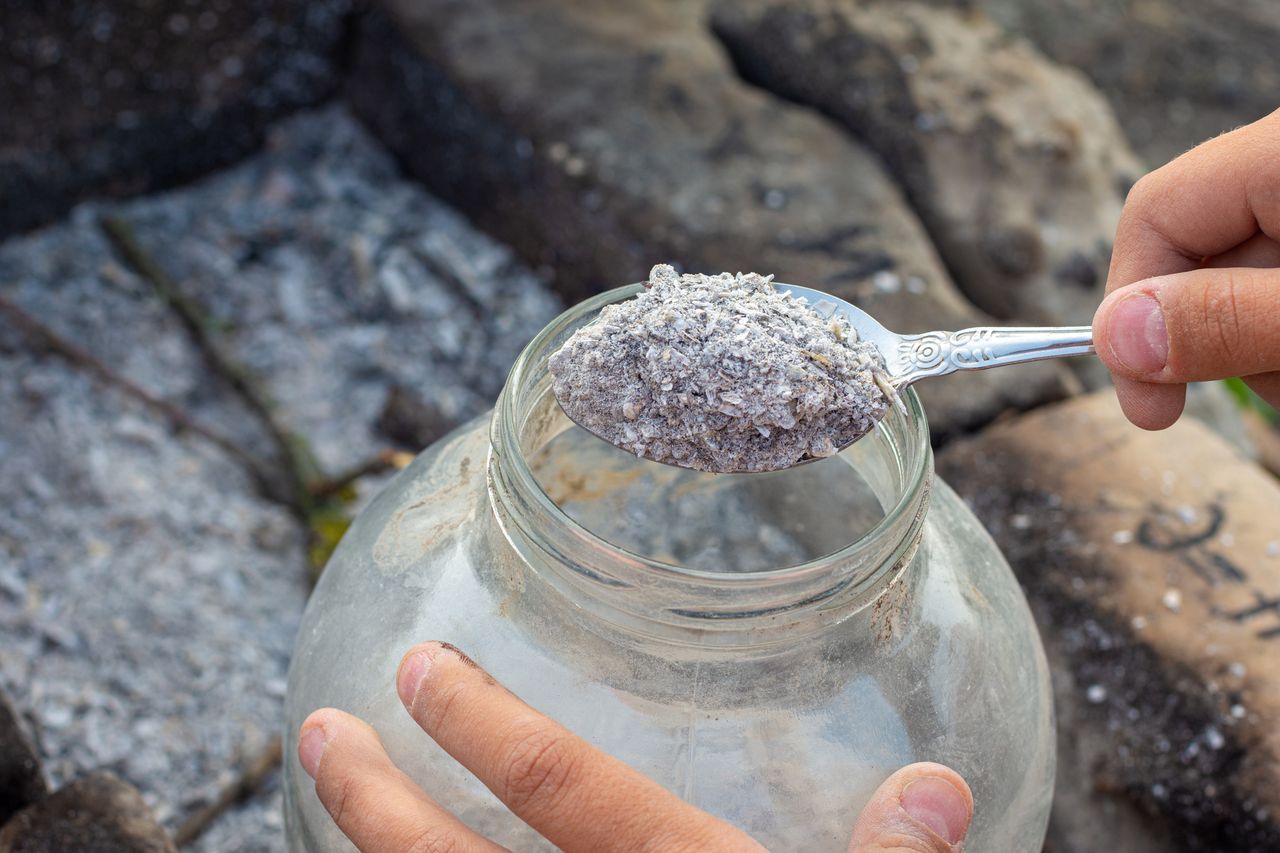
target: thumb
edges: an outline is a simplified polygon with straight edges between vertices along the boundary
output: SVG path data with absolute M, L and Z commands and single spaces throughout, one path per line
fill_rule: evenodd
M 957 853 L 968 830 L 973 812 L 973 799 L 968 784 L 954 771 L 937 763 L 916 763 L 897 771 L 879 787 L 863 811 L 855 827 L 848 853 Z
M 1181 383 L 1260 374 L 1280 370 L 1280 269 L 1252 268 L 1204 268 L 1143 280 L 1114 291 L 1101 303 L 1094 320 L 1094 332 L 1099 355 L 1116 376 L 1152 383 Z

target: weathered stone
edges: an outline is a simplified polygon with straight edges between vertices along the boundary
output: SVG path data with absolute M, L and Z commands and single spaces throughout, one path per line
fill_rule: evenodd
M 1159 165 L 1204 140 L 1264 116 L 1276 108 L 1280 81 L 1280 12 L 1274 0 L 1201 0 L 1191 3 L 1174 0 L 959 0 L 960 4 L 981 9 L 1010 30 L 1026 35 L 1055 60 L 1081 69 L 1111 99 L 1130 139 L 1151 165 Z
M 33 745 L 26 735 L 18 714 L 4 690 L 0 688 L 0 827 L 16 812 L 43 798 L 47 793 L 47 785 L 38 755 Z
M 393 385 L 375 424 L 379 433 L 398 445 L 413 448 L 426 447 L 449 432 L 457 424 L 455 419 L 442 412 L 436 403 L 413 390 L 401 385 Z
M 330 475 L 352 469 L 388 446 L 377 420 L 395 386 L 432 405 L 445 425 L 475 416 L 490 405 L 521 346 L 561 308 L 557 300 L 506 251 L 401 175 L 390 158 L 344 110 L 334 108 L 293 117 L 269 131 L 267 150 L 239 166 L 181 190 L 122 203 L 81 205 L 67 222 L 0 244 L 0 294 L 134 383 L 257 453 L 270 448 L 255 417 L 202 359 L 182 325 L 145 280 L 122 265 L 96 222 L 105 213 L 129 222 L 138 242 L 208 314 L 207 326 L 230 355 L 260 380 L 284 430 L 301 437 Z M 0 532 L 0 678 L 38 722 L 45 767 L 55 785 L 105 765 L 141 789 L 170 831 L 211 802 L 243 761 L 278 734 L 287 660 L 308 587 L 303 531 L 294 514 L 261 496 L 236 459 L 196 434 L 174 432 L 169 421 L 98 378 L 35 346 L 0 314 L 0 481 L 6 490 Z M 212 826 L 204 850 L 279 850 L 280 816 L 268 807 L 279 789 L 268 789 Z
M 52 220 L 88 194 L 125 195 L 166 187 L 240 158 L 259 145 L 266 125 L 278 115 L 325 98 L 336 83 L 336 59 L 350 0 L 264 0 L 196 6 L 133 0 L 83 0 L 73 3 L 6 3 L 0 19 L 0 100 L 6 115 L 4 137 L 0 144 L 0 237 Z
M 990 321 L 958 295 L 918 222 L 874 156 L 812 111 L 784 103 L 742 82 L 705 24 L 703 2 L 617 4 L 598 0 L 556 0 L 534 3 L 385 0 L 384 10 L 360 21 L 348 94 L 358 112 L 416 176 L 553 278 L 558 289 L 573 299 L 643 278 L 655 262 L 678 262 L 689 271 L 755 270 L 850 298 L 900 332 L 962 327 Z M 966 375 L 922 387 L 935 431 L 944 435 L 981 424 L 1008 406 L 1023 407 L 1064 394 L 1060 366 L 1038 365 L 1009 372 Z
M 1245 432 L 1257 455 L 1259 464 L 1274 475 L 1280 478 L 1280 421 L 1268 421 L 1255 412 L 1246 412 L 1242 418 Z
M 44 800 L 23 810 L 0 830 L 0 853 L 161 853 L 174 853 L 175 847 L 162 828 L 158 825 L 138 790 L 109 772 L 98 772 L 72 782 Z
M 840 0 L 730 0 L 717 4 L 712 22 L 745 76 L 763 87 L 830 115 L 876 152 L 905 190 L 961 290 L 979 306 L 997 316 L 1050 324 L 1089 323 L 1102 295 L 1114 232 L 1128 187 L 1145 171 L 1130 149 L 1106 101 L 1080 72 L 1052 63 L 1023 40 L 1013 38 L 988 20 L 917 2 Z
M 1280 849 L 1280 534 L 1280 484 L 1203 426 L 1185 418 L 1167 432 L 1145 433 L 1127 423 L 1110 393 L 1101 392 L 993 425 L 977 437 L 952 444 L 939 457 L 939 471 L 965 497 L 1003 548 L 1028 593 L 1051 656 L 1058 661 L 1054 696 L 1062 717 L 1058 806 L 1053 850 L 1071 852 L 1099 849 L 1088 840 L 1110 836 L 1106 849 L 1134 849 L 1118 839 L 1141 837 L 1141 826 L 1150 826 L 1155 850 L 1268 851 Z
M 1195 418 L 1210 428 L 1244 455 L 1256 461 L 1260 461 L 1260 449 L 1250 433 L 1245 417 L 1247 413 L 1220 381 L 1191 383 L 1187 387 L 1184 410 L 1184 415 Z

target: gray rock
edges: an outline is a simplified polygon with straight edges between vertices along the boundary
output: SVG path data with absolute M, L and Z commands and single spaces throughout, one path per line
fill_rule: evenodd
M 25 733 L 23 724 L 4 690 L 0 688 L 0 827 L 16 812 L 41 799 L 49 792 L 36 749 Z
M 873 156 L 820 117 L 761 92 L 741 81 L 703 21 L 703 3 L 624 3 L 561 1 L 539 4 L 386 1 L 383 11 L 361 20 L 347 94 L 360 114 L 418 178 L 515 249 L 528 263 L 553 273 L 555 287 L 572 299 L 644 278 L 653 263 L 675 262 L 696 273 L 752 270 L 831 291 L 864 307 L 896 329 L 911 331 L 979 324 L 989 319 L 958 295 L 916 218 Z M 1026 406 L 1064 394 L 1060 368 L 1041 365 L 1010 373 L 964 376 L 922 388 L 936 433 L 945 435 L 981 424 L 1008 406 Z
M 1113 101 L 1119 118 L 1133 144 L 1153 167 L 1159 165 L 1202 141 L 1259 118 L 1276 109 L 1280 80 L 1280 14 L 1274 0 L 1201 0 L 1192 4 L 1175 0 L 960 0 L 961 4 L 981 9 L 1007 28 L 1030 38 L 1040 49 L 1058 61 L 1079 68 Z
M 130 195 L 166 187 L 234 161 L 258 147 L 267 124 L 280 115 L 327 97 L 336 83 L 336 58 L 351 0 L 256 0 L 208 5 L 153 3 L 142 0 L 83 0 L 73 3 L 7 3 L 0 22 L 0 99 L 9 118 L 0 150 L 0 237 L 52 220 L 87 195 Z
M 239 853 L 274 853 L 285 850 L 283 807 L 283 797 L 280 785 L 280 775 L 277 771 L 253 798 L 235 806 L 216 821 L 187 848 L 198 853 L 225 853 L 230 850 Z
M 504 248 L 474 231 L 462 218 L 402 178 L 392 159 L 341 109 L 330 109 L 282 123 L 269 134 L 267 153 L 229 172 L 204 181 L 175 197 L 145 198 L 120 209 L 144 245 L 207 311 L 233 357 L 262 379 L 286 429 L 304 438 L 325 470 L 336 472 L 363 461 L 388 443 L 378 423 L 395 387 L 432 409 L 449 427 L 490 407 L 522 346 L 560 311 L 560 303 Z M 399 439 L 431 437 L 400 434 Z
M 92 768 L 109 767 L 142 788 L 161 819 L 170 824 L 214 797 L 241 753 L 277 733 L 288 654 L 307 589 L 301 533 L 289 512 L 258 497 L 251 481 L 235 462 L 200 438 L 174 435 L 152 412 L 55 359 L 8 351 L 0 359 L 0 477 L 7 485 L 7 508 L 0 520 L 0 564 L 12 570 L 18 583 L 0 596 L 0 680 L 28 699 L 50 776 L 62 782 Z
M 156 821 L 139 791 L 110 773 L 100 772 L 79 779 L 56 792 L 45 800 L 22 811 L 0 830 L 0 853 L 173 853 L 174 845 Z
M 378 422 L 393 391 L 436 412 L 438 429 L 485 411 L 523 344 L 559 310 L 559 301 L 505 251 L 400 175 L 391 159 L 339 108 L 295 117 L 271 130 L 264 154 L 188 188 L 119 204 L 82 204 L 67 222 L 0 245 L 0 294 L 142 388 L 189 411 L 199 421 L 260 455 L 272 449 L 253 415 L 198 354 L 180 323 L 143 278 L 123 267 L 97 225 L 99 215 L 112 214 L 130 223 L 138 241 L 209 316 L 209 325 L 225 350 L 261 380 L 285 429 L 300 436 L 330 474 L 363 462 L 390 441 Z M 278 734 L 287 660 L 308 587 L 303 529 L 291 512 L 263 497 L 236 459 L 197 435 L 175 434 L 167 420 L 101 380 L 41 351 L 0 318 L 0 481 L 6 484 L 5 512 L 0 514 L 0 683 L 23 697 L 39 730 L 47 770 L 55 783 L 106 766 L 136 785 L 170 830 L 213 800 L 242 762 Z M 207 849 L 243 849 L 255 837 L 267 848 L 280 846 L 276 793 L 270 788 L 210 826 Z
M 878 154 L 903 187 L 961 290 L 980 307 L 1001 318 L 1060 325 L 1089 323 L 1103 292 L 1113 236 L 1127 188 L 1145 171 L 1128 145 L 1106 101 L 1080 72 L 1053 63 L 1021 39 L 1012 38 L 989 20 L 915 2 L 833 2 L 829 0 L 737 0 L 716 5 L 712 24 L 748 80 L 832 116 Z

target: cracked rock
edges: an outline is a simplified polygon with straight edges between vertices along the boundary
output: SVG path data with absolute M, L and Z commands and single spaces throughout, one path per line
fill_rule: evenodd
M 0 829 L 0 853 L 161 853 L 175 853 L 175 846 L 155 820 L 140 792 L 111 773 L 99 772 L 76 780 L 37 804 L 28 807 Z
M 1202 425 L 1186 418 L 1161 433 L 1142 432 L 1125 421 L 1111 392 L 1105 391 L 995 424 L 976 437 L 954 443 L 938 456 L 938 470 L 970 504 L 1000 545 L 1027 591 L 1054 667 L 1055 702 L 1060 715 L 1058 784 L 1049 840 L 1055 853 L 1081 853 L 1099 849 L 1269 852 L 1280 848 L 1280 606 L 1280 483 Z
M 0 827 L 16 812 L 43 798 L 47 793 L 47 786 L 37 751 L 27 735 L 18 714 L 4 690 L 0 688 Z
M 0 148 L 0 237 L 50 221 L 88 195 L 131 195 L 161 189 L 232 162 L 259 147 L 265 126 L 283 114 L 325 98 L 336 84 L 336 57 L 350 0 L 241 0 L 235 3 L 195 4 L 154 3 L 143 0 L 82 0 L 72 3 L 10 3 L 0 18 L 0 100 L 9 116 Z
M 1194 3 L 1163 0 L 941 0 L 978 8 L 1012 31 L 1025 35 L 1054 60 L 1077 68 L 1094 81 L 1116 107 L 1116 114 L 1131 140 L 1151 166 L 1158 166 L 1204 140 L 1258 119 L 1276 109 L 1280 80 L 1280 15 L 1274 0 L 1200 0 Z
M 623 4 L 561 0 L 537 4 L 388 0 L 359 23 L 347 93 L 356 110 L 419 178 L 538 268 L 547 270 L 569 300 L 642 279 L 654 263 L 678 262 L 689 272 L 756 271 L 847 297 L 900 332 L 959 327 L 991 322 L 958 294 L 922 228 L 874 156 L 821 116 L 760 91 L 741 80 L 706 25 L 703 2 Z M 1029 406 L 1067 393 L 1060 365 L 1040 365 L 925 384 L 921 388 L 936 435 L 947 435 L 984 423 L 1004 408 Z
M 253 415 L 201 357 L 181 324 L 144 279 L 121 264 L 97 224 L 108 212 L 128 223 L 141 246 L 208 315 L 209 328 L 228 354 L 260 379 L 284 429 L 300 437 L 330 474 L 357 466 L 388 445 L 378 420 L 394 390 L 433 408 L 440 428 L 480 414 L 490 405 L 521 346 L 559 310 L 559 301 L 507 252 L 402 176 L 388 156 L 339 108 L 296 116 L 272 128 L 266 152 L 187 188 L 122 203 L 82 205 L 64 222 L 0 245 L 0 294 L 132 382 L 189 412 L 197 420 L 260 455 L 271 449 Z M 45 768 L 55 785 L 98 767 L 109 767 L 134 784 L 170 831 L 211 802 L 241 764 L 279 733 L 287 660 L 308 588 L 303 531 L 294 514 L 264 498 L 236 459 L 197 434 L 175 433 L 168 420 L 101 379 L 41 350 L 0 316 L 0 480 L 7 489 L 0 518 L 0 684 L 22 699 L 35 723 Z M 208 849 L 244 849 L 244 839 L 278 850 L 280 826 L 270 786 L 210 827 Z M 429 436 L 405 431 L 408 442 Z
M 1048 60 L 1024 40 L 1013 38 L 986 19 L 914 2 L 842 2 L 838 0 L 752 0 L 716 4 L 713 25 L 747 78 L 780 95 L 828 113 L 878 154 L 901 184 L 964 294 L 995 316 L 1050 325 L 1088 324 L 1102 295 L 1114 232 L 1128 188 L 1145 170 L 1130 149 L 1105 99 L 1081 73 Z

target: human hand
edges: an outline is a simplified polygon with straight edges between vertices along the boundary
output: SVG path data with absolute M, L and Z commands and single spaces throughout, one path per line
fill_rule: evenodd
M 735 851 L 764 849 L 747 834 L 690 805 L 630 767 L 604 753 L 523 703 L 454 647 L 433 641 L 412 648 L 401 662 L 396 680 L 398 693 L 412 717 L 441 747 L 481 780 L 512 811 L 562 850 L 571 851 L 645 850 Z M 372 728 L 357 718 L 332 708 L 313 712 L 300 728 L 299 758 L 304 770 L 316 780 L 316 793 L 341 830 L 365 853 L 493 851 L 504 849 L 473 831 L 420 789 L 391 762 Z M 919 763 L 897 771 L 880 786 L 858 820 L 848 849 L 853 853 L 951 853 L 958 850 L 972 816 L 972 795 L 960 775 L 939 764 Z
M 1280 407 L 1280 114 L 1279 110 L 1257 122 L 1208 141 L 1141 179 L 1129 192 L 1117 231 L 1105 297 L 1094 318 L 1093 328 L 1098 354 L 1113 373 L 1117 395 L 1128 419 L 1145 429 L 1161 429 L 1175 422 L 1184 407 L 1185 383 L 1238 376 L 1273 406 Z

